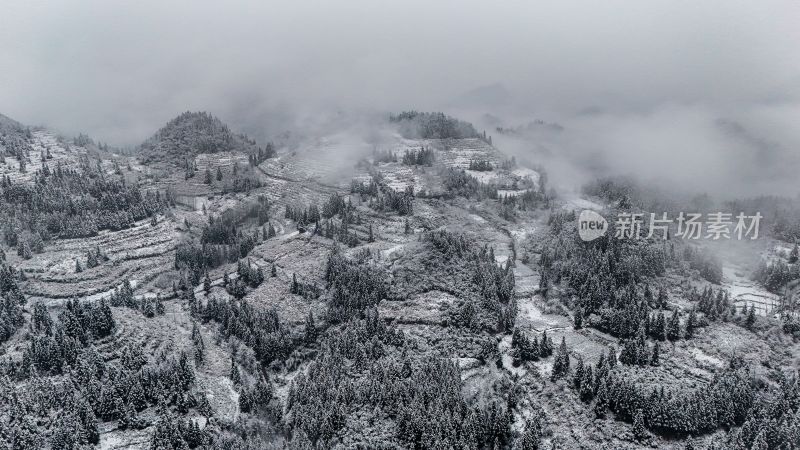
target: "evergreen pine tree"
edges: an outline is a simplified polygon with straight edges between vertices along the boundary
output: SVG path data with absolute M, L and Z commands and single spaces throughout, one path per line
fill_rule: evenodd
M 634 416 L 633 431 L 635 438 L 640 441 L 644 440 L 647 436 L 647 431 L 645 427 L 644 414 L 642 409 L 637 409 L 637 410 Z
M 182 434 L 184 439 L 186 443 L 189 448 L 196 448 L 204 442 L 204 433 L 200 430 L 199 425 L 196 420 L 190 420 L 186 425 L 184 429 Z
M 566 345 L 564 337 L 562 337 L 562 340 L 557 352 L 553 363 L 553 367 L 551 376 L 551 380 L 555 380 L 567 374 L 569 371 L 570 362 L 569 361 L 569 354 Z
M 592 368 L 591 366 L 587 366 L 584 371 L 579 394 L 582 401 L 589 402 L 593 398 L 594 394 L 594 388 L 593 390 L 594 381 Z
M 257 287 L 258 286 L 263 282 L 265 278 L 263 268 L 259 267 L 255 270 L 255 274 L 253 282 L 253 287 Z
M 210 277 L 208 273 L 207 271 L 205 276 L 203 284 L 204 291 L 207 295 L 210 291 L 212 286 Z
M 203 364 L 205 353 L 204 355 L 205 346 L 203 338 L 197 323 L 193 321 L 192 332 L 192 338 L 194 346 L 194 357 L 196 365 L 199 366 Z
M 542 335 L 541 340 L 538 346 L 539 352 L 539 357 L 544 358 L 549 357 L 553 351 L 552 341 L 549 339 L 545 330 Z
M 658 305 L 658 307 L 662 309 L 667 307 L 667 295 L 666 290 L 663 285 L 659 289 L 657 301 Z
M 92 320 L 91 327 L 96 337 L 104 337 L 111 334 L 115 326 L 113 315 L 109 305 L 106 299 L 102 298 L 95 313 Z
M 573 376 L 573 384 L 574 388 L 580 392 L 581 386 L 582 381 L 583 383 L 584 369 L 584 364 L 582 356 L 578 353 L 575 369 Z
M 751 304 L 749 309 L 748 309 L 746 318 L 745 323 L 746 328 L 750 330 L 752 330 L 754 326 L 756 321 L 756 317 L 755 308 L 754 304 Z
M 608 406 L 608 391 L 607 384 L 605 380 L 601 380 L 595 398 L 595 403 L 593 409 L 596 417 L 601 418 L 605 417 L 606 410 Z
M 196 399 L 197 403 L 196 408 L 201 415 L 207 419 L 213 417 L 213 409 L 206 395 L 202 394 Z
M 313 315 L 313 314 L 310 310 L 306 318 L 305 327 L 305 331 L 304 338 L 306 343 L 310 344 L 315 342 L 317 338 L 317 331 Z
M 93 268 L 97 266 L 98 262 L 97 257 L 94 252 L 90 249 L 87 253 L 87 267 L 89 268 Z
M 694 332 L 697 326 L 697 318 L 695 309 L 693 308 L 690 312 L 686 322 L 686 338 L 689 339 L 694 337 Z
M 650 363 L 653 366 L 658 366 L 660 363 L 660 346 L 659 342 L 655 342 L 654 346 L 653 347 L 653 351 Z
M 643 327 L 640 327 L 637 336 L 634 340 L 634 364 L 641 365 L 647 365 L 649 362 L 651 357 L 651 353 L 647 345 L 646 337 L 645 332 Z
M 578 330 L 582 328 L 583 319 L 583 315 L 582 311 L 580 307 L 577 307 L 574 314 L 573 323 L 574 329 Z
M 133 407 L 130 402 L 123 407 L 123 411 L 119 420 L 118 425 L 120 429 L 136 428 L 137 422 L 136 417 L 136 413 Z
M 247 285 L 240 279 L 235 279 L 231 284 L 228 290 L 228 292 L 236 298 L 241 299 L 247 295 Z
M 546 269 L 541 268 L 540 273 L 540 278 L 539 289 L 543 297 L 546 299 L 548 294 L 549 286 L 549 281 Z
M 520 343 L 520 337 L 522 336 L 522 332 L 516 327 L 514 327 L 512 331 L 512 335 L 511 346 L 512 349 L 518 348 Z
M 653 324 L 651 328 L 651 333 L 655 339 L 660 340 L 666 340 L 666 323 L 665 318 L 663 312 L 659 311 Z
M 538 360 L 540 356 L 540 352 L 539 345 L 535 337 L 533 339 L 529 339 L 524 333 L 521 334 L 520 353 L 519 351 L 520 357 L 523 361 L 534 361 Z
M 667 338 L 672 341 L 676 341 L 680 339 L 680 325 L 679 314 L 677 309 L 675 309 L 670 319 L 669 323 L 667 327 Z
M 51 445 L 53 449 L 75 449 L 80 448 L 86 443 L 85 434 L 81 429 L 80 424 L 74 415 L 70 413 L 66 413 L 57 417 L 51 439 Z M 12 442 L 10 438 L 7 442 L 8 448 L 25 448 L 21 446 L 10 446 Z M 16 434 L 16 428 L 13 433 Z M 13 440 L 18 441 L 18 439 Z
M 188 444 L 184 441 L 179 424 L 170 412 L 164 412 L 159 419 L 157 423 L 154 431 L 151 437 L 150 450 L 172 449 L 179 449 L 188 448 Z
M 538 416 L 528 420 L 525 427 L 525 430 L 520 439 L 518 446 L 519 450 L 537 450 L 541 448 L 542 428 L 541 420 Z
M 130 403 L 136 411 L 140 411 L 147 407 L 147 402 L 145 392 L 138 378 L 135 378 L 133 382 L 129 391 L 128 398 Z
M 235 385 L 237 385 L 241 384 L 241 377 L 238 366 L 232 358 L 231 362 L 230 377 L 232 381 Z
M 153 317 L 156 315 L 155 306 L 152 302 L 146 299 L 142 302 L 141 308 L 142 314 L 146 317 Z
M 89 404 L 84 398 L 77 401 L 77 416 L 81 424 L 81 426 L 86 437 L 86 441 L 92 444 L 98 444 L 100 439 L 99 431 L 97 425 L 97 420 L 93 410 Z

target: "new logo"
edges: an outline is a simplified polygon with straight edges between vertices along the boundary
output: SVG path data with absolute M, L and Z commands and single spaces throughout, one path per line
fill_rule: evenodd
M 582 210 L 578 219 L 578 231 L 580 238 L 584 241 L 591 241 L 604 235 L 608 229 L 608 223 L 605 218 L 596 212 L 591 210 Z

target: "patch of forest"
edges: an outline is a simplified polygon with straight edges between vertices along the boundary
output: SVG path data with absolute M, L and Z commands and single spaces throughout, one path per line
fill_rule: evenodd
M 236 262 L 247 256 L 258 243 L 275 235 L 273 228 L 270 234 L 271 224 L 267 226 L 271 205 L 266 196 L 258 196 L 255 201 L 227 209 L 218 216 L 209 217 L 208 222 L 199 232 L 200 237 L 190 237 L 177 246 L 175 258 L 175 269 L 189 273 L 189 281 L 191 285 L 199 284 L 206 272 L 223 264 Z
M 14 183 L 6 176 L 0 184 L 0 225 L 5 243 L 16 248 L 21 257 L 30 258 L 33 253 L 41 252 L 44 244 L 51 239 L 95 236 L 101 230 L 119 230 L 131 227 L 137 221 L 150 217 L 163 211 L 172 203 L 170 196 L 155 192 L 142 193 L 137 186 L 128 184 L 120 177 L 105 174 L 100 168 L 98 163 L 96 167 L 84 157 L 80 170 L 62 168 L 60 164 L 51 170 L 45 162 L 41 172 L 37 173 L 34 184 Z
M 0 368 L 0 404 L 5 414 L 0 414 L 0 437 L 13 448 L 78 448 L 85 445 L 96 445 L 100 440 L 99 423 L 115 421 L 119 429 L 139 429 L 155 425 L 152 448 L 162 448 L 166 441 L 170 447 L 180 441 L 193 448 L 211 441 L 207 431 L 201 431 L 196 423 L 181 420 L 177 417 L 195 408 L 208 418 L 212 415 L 207 398 L 194 389 L 195 371 L 186 353 L 163 352 L 148 360 L 140 345 L 124 344 L 118 353 L 104 355 L 98 350 L 102 343 L 112 339 L 117 325 L 110 307 L 105 300 L 95 303 L 70 300 L 55 319 L 42 303 L 35 304 L 30 318 L 30 331 L 25 337 L 23 354 L 20 360 L 4 360 Z M 156 421 L 147 420 L 144 410 L 157 410 Z
M 446 292 L 459 298 L 460 302 L 450 310 L 451 321 L 454 325 L 479 330 L 483 328 L 502 331 L 512 329 L 517 310 L 514 291 L 515 281 L 510 258 L 506 264 L 496 263 L 493 247 L 479 246 L 463 235 L 440 230 L 422 234 L 420 246 L 416 251 L 406 253 L 392 271 L 393 281 L 389 295 L 394 299 L 404 299 L 414 295 L 436 290 Z
M 460 120 L 446 115 L 440 112 L 427 112 L 407 111 L 396 115 L 391 115 L 389 119 L 391 123 L 397 124 L 403 137 L 411 139 L 452 139 L 475 138 L 481 137 L 472 124 Z

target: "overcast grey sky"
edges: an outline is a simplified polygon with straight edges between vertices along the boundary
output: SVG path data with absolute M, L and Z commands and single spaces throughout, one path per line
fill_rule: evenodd
M 628 156 L 632 144 L 645 147 L 659 138 L 658 151 L 675 144 L 700 152 L 715 139 L 720 118 L 744 126 L 752 142 L 765 142 L 797 155 L 800 83 L 800 3 L 789 1 L 614 1 L 502 2 L 426 1 L 261 2 L 149 1 L 35 1 L 3 3 L 0 16 L 0 112 L 28 124 L 45 124 L 68 133 L 83 131 L 116 145 L 135 145 L 180 111 L 205 109 L 243 128 L 263 127 L 273 133 L 299 113 L 336 109 L 383 110 L 447 108 L 465 92 L 480 86 L 501 84 L 509 95 L 492 112 L 506 118 L 536 117 L 565 124 L 589 134 L 604 132 L 604 136 L 570 135 L 571 151 L 590 151 L 592 146 L 610 146 Z M 578 112 L 590 109 L 601 114 L 588 121 Z

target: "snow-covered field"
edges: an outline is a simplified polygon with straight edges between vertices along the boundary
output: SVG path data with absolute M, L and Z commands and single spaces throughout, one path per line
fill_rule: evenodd
M 604 208 L 604 206 L 588 199 L 575 196 L 567 196 L 564 201 L 563 208 L 569 210 L 574 210 L 578 211 L 580 210 L 587 209 L 597 211 L 602 211 Z
M 737 308 L 754 306 L 757 314 L 764 316 L 775 314 L 780 304 L 780 297 L 768 291 L 757 283 L 744 276 L 738 268 L 729 266 L 723 266 L 723 283 L 726 287 L 733 301 Z
M 61 143 L 56 135 L 48 131 L 33 131 L 32 136 L 31 149 L 27 154 L 25 172 L 21 174 L 19 161 L 15 157 L 6 156 L 4 162 L 0 162 L 0 176 L 8 176 L 12 182 L 20 182 L 33 183 L 35 174 L 46 164 L 50 170 L 55 170 L 59 165 L 64 169 L 78 169 L 80 158 L 87 155 L 87 149 L 70 143 Z M 101 167 L 110 175 L 114 172 L 113 161 L 106 160 L 101 163 Z M 48 149 L 51 158 L 43 161 L 41 157 L 43 152 L 47 155 Z

